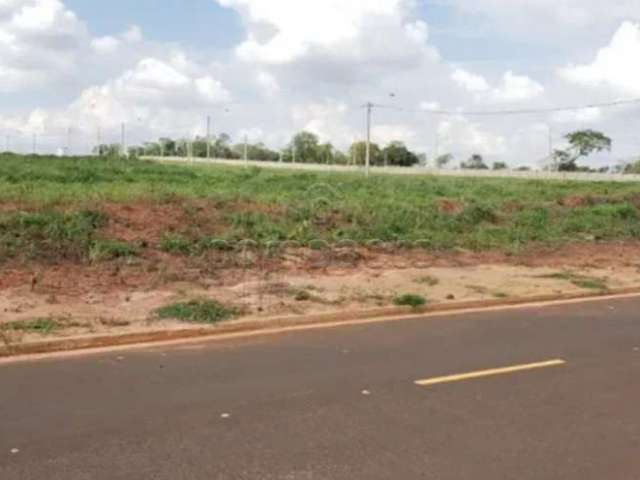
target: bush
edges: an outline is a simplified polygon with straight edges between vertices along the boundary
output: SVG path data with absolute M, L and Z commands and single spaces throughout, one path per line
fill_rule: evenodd
M 137 247 L 120 241 L 110 240 L 99 240 L 94 242 L 90 250 L 89 255 L 90 260 L 94 262 L 107 261 L 123 258 L 128 258 L 138 256 L 138 251 Z
M 207 300 L 195 300 L 191 302 L 171 304 L 156 311 L 157 316 L 161 319 L 169 319 L 178 320 L 191 323 L 214 324 L 231 318 L 237 315 L 238 312 L 233 308 L 229 308 L 215 301 Z
M 415 309 L 424 306 L 428 303 L 426 299 L 422 296 L 414 294 L 405 294 L 394 299 L 394 304 L 398 306 L 409 306 Z

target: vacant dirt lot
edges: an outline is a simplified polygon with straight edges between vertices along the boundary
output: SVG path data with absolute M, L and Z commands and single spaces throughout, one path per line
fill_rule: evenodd
M 4 342 L 23 342 L 45 338 L 120 332 L 185 328 L 184 322 L 158 319 L 154 314 L 157 309 L 173 303 L 198 299 L 210 299 L 238 309 L 242 318 L 253 319 L 388 306 L 399 296 L 405 294 L 419 295 L 432 304 L 471 300 L 520 298 L 575 292 L 603 292 L 608 290 L 640 286 L 640 244 L 605 243 L 566 246 L 558 250 L 533 250 L 516 256 L 497 253 L 449 252 L 435 255 L 417 251 L 384 252 L 357 248 L 338 251 L 289 250 L 275 257 L 265 257 L 254 252 L 217 254 L 196 258 L 156 252 L 142 258 L 90 265 L 62 262 L 24 266 L 15 265 L 4 268 L 0 281 L 0 323 L 5 325 L 2 336 Z M 18 322 L 31 322 L 48 320 L 52 328 L 5 328 Z
M 405 304 L 448 303 L 472 300 L 517 298 L 574 292 L 600 292 L 640 285 L 640 184 L 583 183 L 383 176 L 366 179 L 360 175 L 305 172 L 278 172 L 257 168 L 188 167 L 119 159 L 18 157 L 0 155 L 0 342 L 9 343 L 45 338 L 191 326 L 195 320 L 210 324 L 231 318 L 253 319 Z

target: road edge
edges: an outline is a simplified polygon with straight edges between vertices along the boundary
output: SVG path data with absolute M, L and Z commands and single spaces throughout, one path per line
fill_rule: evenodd
M 269 335 L 317 329 L 385 322 L 431 318 L 445 315 L 449 316 L 486 311 L 550 306 L 583 302 L 628 298 L 640 296 L 640 287 L 613 290 L 594 295 L 593 292 L 560 294 L 507 299 L 497 299 L 435 304 L 415 309 L 408 307 L 395 307 L 295 316 L 269 318 L 260 320 L 241 320 L 211 327 L 188 328 L 176 330 L 162 330 L 111 335 L 104 335 L 51 340 L 5 346 L 0 347 L 0 364 L 15 361 L 40 359 L 67 354 L 80 355 L 108 351 L 158 347 L 247 337 L 259 335 Z

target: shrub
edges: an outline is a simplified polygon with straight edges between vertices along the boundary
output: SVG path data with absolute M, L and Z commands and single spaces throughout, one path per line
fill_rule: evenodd
M 163 307 L 156 311 L 157 316 L 161 319 L 169 319 L 178 320 L 191 323 L 214 324 L 234 317 L 238 313 L 235 309 L 227 307 L 218 302 L 209 300 L 196 300 L 183 303 L 177 303 Z
M 427 300 L 422 296 L 414 294 L 405 294 L 394 299 L 394 304 L 398 306 L 409 306 L 415 309 L 427 305 Z

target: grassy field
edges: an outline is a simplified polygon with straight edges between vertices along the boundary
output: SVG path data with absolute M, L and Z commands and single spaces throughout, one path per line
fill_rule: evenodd
M 196 255 L 206 250 L 221 247 L 217 240 L 294 241 L 305 243 L 321 240 L 328 242 L 351 241 L 361 244 L 377 240 L 406 242 L 436 250 L 456 248 L 479 250 L 492 249 L 515 252 L 534 244 L 559 244 L 578 241 L 627 240 L 640 238 L 640 184 L 554 182 L 496 179 L 472 179 L 436 177 L 378 176 L 367 179 L 355 174 L 307 173 L 279 172 L 255 168 L 163 165 L 133 160 L 109 160 L 90 158 L 23 157 L 0 155 L 0 259 L 59 257 L 76 261 L 100 261 L 138 255 L 142 249 L 155 247 L 177 255 Z M 166 231 L 154 246 L 153 241 L 132 243 L 104 232 L 112 219 L 104 208 L 106 204 L 141 203 L 149 205 L 175 205 L 184 211 L 184 219 Z

